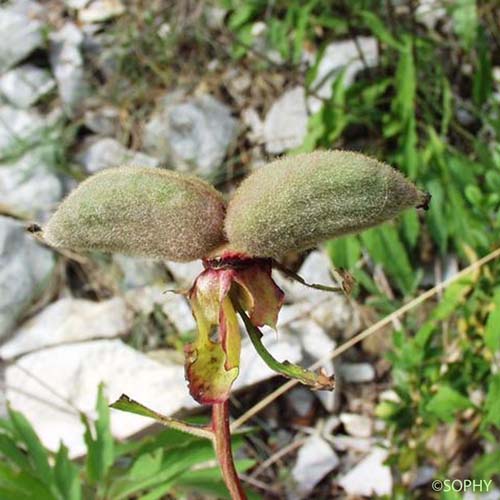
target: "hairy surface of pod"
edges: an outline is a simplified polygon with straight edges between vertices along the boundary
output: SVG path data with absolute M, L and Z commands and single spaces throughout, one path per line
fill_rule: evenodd
M 51 246 L 81 250 L 97 250 L 181 261 L 188 261 L 201 258 L 224 241 L 223 228 L 225 205 L 221 195 L 210 185 L 199 179 L 167 170 L 145 167 L 120 167 L 105 170 L 87 179 L 63 201 L 44 229 L 44 238 Z
M 400 173 L 387 165 L 358 153 L 338 151 L 325 151 L 295 155 L 277 160 L 260 168 L 243 181 L 228 206 L 225 224 L 226 234 L 231 247 L 252 256 L 267 257 L 278 257 L 292 251 L 301 251 L 312 247 L 322 241 L 368 228 L 392 218 L 404 209 L 417 206 L 425 206 L 428 201 L 428 195 L 420 191 Z

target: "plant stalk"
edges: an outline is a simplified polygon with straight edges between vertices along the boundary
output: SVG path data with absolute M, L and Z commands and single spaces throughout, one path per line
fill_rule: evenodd
M 247 500 L 247 496 L 244 492 L 235 468 L 234 463 L 231 446 L 231 438 L 229 422 L 229 401 L 227 400 L 221 403 L 215 403 L 212 407 L 212 427 L 214 435 L 214 442 L 215 450 L 220 466 L 225 483 L 233 500 Z

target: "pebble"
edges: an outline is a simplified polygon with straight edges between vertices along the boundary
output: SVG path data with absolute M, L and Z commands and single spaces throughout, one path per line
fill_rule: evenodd
M 100 302 L 94 302 L 82 299 L 64 298 L 52 303 L 41 312 L 21 325 L 10 340 L 0 347 L 0 358 L 5 359 L 10 359 L 21 354 L 37 350 L 50 346 L 102 337 L 115 337 L 126 334 L 131 325 L 131 316 L 123 299 L 116 297 L 112 299 Z
M 375 369 L 371 364 L 367 363 L 354 363 L 342 362 L 339 368 L 341 376 L 345 382 L 352 383 L 363 383 L 372 382 L 375 378 Z
M 43 24 L 37 18 L 43 7 L 37 2 L 26 0 L 18 0 L 5 3 L 0 8 L 0 37 L 1 41 L 0 48 L 0 74 L 4 72 L 28 56 L 34 50 L 43 45 Z
M 145 154 L 127 149 L 116 140 L 112 138 L 102 138 L 88 143 L 81 152 L 77 155 L 77 159 L 85 168 L 87 172 L 92 174 L 104 169 L 126 165 L 154 167 L 159 167 L 159 161 Z
M 389 466 L 383 464 L 388 456 L 388 451 L 379 447 L 375 447 L 372 451 L 346 474 L 338 480 L 339 485 L 345 490 L 346 494 L 371 497 L 374 495 L 380 496 L 385 495 L 391 496 L 393 485 L 392 475 Z
M 372 420 L 368 417 L 361 415 L 350 413 L 340 413 L 340 419 L 345 429 L 348 434 L 355 437 L 366 438 L 370 437 L 372 433 L 372 426 L 373 428 Z
M 308 118 L 304 88 L 299 86 L 292 89 L 284 93 L 271 107 L 265 118 L 263 132 L 267 152 L 273 154 L 278 154 L 299 147 L 302 143 L 307 133 L 307 128 Z
M 0 77 L 0 93 L 14 106 L 20 108 L 28 108 L 33 105 L 43 96 L 52 91 L 55 87 L 55 82 L 48 71 L 29 64 L 12 69 Z
M 0 338 L 6 337 L 12 332 L 18 321 L 29 306 L 43 291 L 45 287 L 49 284 L 51 275 L 54 268 L 54 258 L 52 252 L 38 244 L 25 230 L 23 225 L 16 221 L 7 217 L 0 216 Z
M 237 135 L 237 122 L 231 115 L 230 109 L 210 95 L 206 94 L 189 98 L 184 97 L 182 93 L 177 92 L 163 97 L 157 109 L 153 114 L 145 127 L 144 136 L 144 146 L 146 151 L 161 160 L 173 164 L 177 170 L 190 171 L 196 171 L 200 176 L 208 177 L 221 165 L 229 147 Z
M 294 489 L 288 492 L 288 499 L 299 499 L 308 498 L 308 495 L 319 482 L 329 473 L 339 466 L 340 461 L 336 453 L 328 443 L 318 435 L 313 435 L 303 444 L 298 453 L 296 462 L 292 470 L 292 476 L 295 483 Z

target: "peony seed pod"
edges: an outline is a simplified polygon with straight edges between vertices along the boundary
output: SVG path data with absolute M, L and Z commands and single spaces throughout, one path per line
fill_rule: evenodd
M 420 191 L 400 173 L 387 165 L 358 153 L 339 151 L 325 151 L 296 155 L 277 160 L 260 168 L 243 181 L 228 206 L 225 224 L 225 230 L 231 248 L 254 257 L 278 257 L 292 251 L 300 251 L 313 247 L 319 242 L 374 226 L 394 217 L 401 211 L 410 207 L 425 207 L 429 200 L 429 195 Z
M 87 179 L 63 201 L 44 229 L 44 238 L 51 246 L 81 250 L 98 250 L 179 261 L 190 261 L 204 256 L 224 241 L 223 224 L 225 209 L 225 203 L 220 193 L 207 183 L 197 178 L 166 170 L 146 167 L 119 167 L 105 170 Z

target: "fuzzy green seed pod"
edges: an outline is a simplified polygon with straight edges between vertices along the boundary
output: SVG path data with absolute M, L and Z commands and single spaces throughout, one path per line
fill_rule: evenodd
M 146 167 L 119 167 L 105 170 L 87 179 L 63 201 L 44 229 L 43 237 L 51 246 L 79 250 L 97 250 L 178 261 L 189 261 L 203 257 L 224 241 L 223 224 L 225 209 L 225 203 L 220 193 L 207 183 L 197 178 L 166 170 Z
M 231 248 L 254 257 L 278 257 L 292 251 L 301 251 L 312 247 L 322 241 L 362 230 L 392 218 L 404 209 L 427 205 L 430 196 L 420 191 L 400 173 L 384 163 L 357 153 L 340 151 L 322 151 L 282 158 L 260 168 L 242 182 L 228 206 L 225 224 L 225 230 Z

